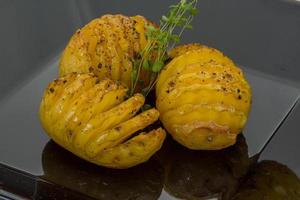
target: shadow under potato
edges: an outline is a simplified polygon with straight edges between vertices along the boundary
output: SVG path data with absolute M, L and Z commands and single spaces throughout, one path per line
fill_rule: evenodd
M 274 161 L 264 161 L 257 163 L 258 157 L 249 158 L 247 145 L 243 135 L 239 135 L 238 139 L 236 144 L 228 148 L 217 151 L 202 151 L 190 150 L 176 143 L 172 138 L 168 137 L 164 144 L 162 149 L 157 153 L 147 162 L 129 169 L 120 170 L 104 168 L 87 162 L 75 156 L 54 143 L 51 139 L 44 148 L 42 159 L 43 168 L 45 173 L 42 178 L 56 184 L 96 199 L 123 200 L 154 200 L 159 198 L 163 189 L 176 199 L 177 198 L 181 199 L 196 200 L 213 198 L 225 200 L 234 199 L 253 200 L 268 199 L 273 200 L 282 199 L 295 200 L 300 199 L 300 183 L 298 177 L 289 169 L 285 166 Z
M 43 151 L 42 160 L 44 175 L 42 178 L 51 182 L 84 194 L 97 199 L 113 200 L 142 199 L 148 200 L 157 199 L 159 196 L 163 187 L 162 173 L 162 167 L 156 160 L 151 160 L 146 163 L 140 165 L 129 169 L 120 170 L 104 168 L 87 162 L 73 155 L 56 144 L 52 140 L 48 142 Z
M 247 146 L 244 137 L 240 135 L 237 142 L 234 146 L 218 151 L 200 151 L 190 150 L 178 145 L 173 141 L 168 141 L 166 145 L 166 149 L 163 153 L 165 170 L 164 189 L 170 194 L 178 198 L 191 200 L 196 199 L 216 198 L 221 199 L 231 199 L 238 189 L 240 181 L 246 174 L 250 166 L 256 160 L 248 158 Z
M 260 162 L 251 169 L 246 179 L 242 184 L 234 200 L 300 200 L 300 183 L 299 179 L 296 174 L 291 171 L 288 167 L 275 161 L 269 161 L 265 160 Z

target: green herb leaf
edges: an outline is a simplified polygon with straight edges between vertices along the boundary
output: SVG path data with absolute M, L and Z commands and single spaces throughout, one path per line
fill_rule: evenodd
M 150 69 L 150 65 L 148 60 L 144 60 L 143 63 L 143 65 L 142 65 L 145 70 L 149 70 Z
M 144 104 L 141 109 L 143 111 L 145 111 L 151 109 L 153 107 L 149 104 Z
M 191 22 L 193 18 L 197 13 L 197 7 L 196 9 L 197 0 L 181 0 L 176 4 L 170 6 L 170 10 L 167 14 L 162 16 L 160 20 L 160 29 L 155 27 L 151 25 L 146 26 L 146 30 L 145 34 L 148 42 L 146 46 L 140 53 L 141 57 L 134 61 L 133 69 L 131 75 L 132 88 L 130 88 L 131 94 L 132 95 L 139 80 L 139 73 L 141 69 L 143 69 L 151 72 L 151 80 L 148 86 L 145 87 L 141 92 L 146 96 L 149 92 L 154 86 L 156 82 L 156 78 L 158 74 L 162 69 L 168 59 L 167 53 L 168 49 L 173 47 L 176 43 L 180 42 L 180 38 L 182 34 L 185 29 L 192 29 Z
M 154 26 L 150 25 L 148 26 L 147 27 L 147 32 L 155 32 L 157 30 Z
M 186 27 L 185 28 L 190 30 L 194 28 L 193 27 L 192 25 L 186 25 Z
M 137 79 L 137 70 L 136 69 L 132 69 L 131 74 L 131 78 L 133 81 L 134 83 Z
M 167 18 L 164 14 L 162 17 L 162 21 L 167 22 L 169 20 L 168 17 Z
M 152 67 L 152 71 L 155 72 L 159 72 L 162 68 L 164 66 L 164 62 L 160 60 L 158 60 L 154 62 Z
M 172 35 L 171 38 L 174 42 L 178 43 L 180 41 L 180 37 L 177 35 Z
M 198 12 L 197 8 L 193 8 L 190 10 L 190 14 L 193 16 L 197 15 L 198 13 Z

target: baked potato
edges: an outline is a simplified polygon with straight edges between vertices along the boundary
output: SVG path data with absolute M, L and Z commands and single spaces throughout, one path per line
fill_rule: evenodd
M 245 125 L 250 110 L 251 102 L 251 89 L 242 72 L 230 59 L 217 50 L 209 47 L 197 44 L 193 44 L 176 47 L 169 54 L 172 59 L 164 68 L 159 75 L 156 86 L 156 106 L 160 113 L 160 119 L 164 126 L 176 141 L 191 149 L 204 150 L 215 150 L 224 148 L 232 145 L 236 142 L 236 138 Z
M 107 78 L 114 80 L 120 81 L 130 88 L 132 83 L 131 78 L 131 73 L 134 61 L 139 58 L 140 54 L 147 44 L 147 41 L 145 31 L 147 25 L 157 26 L 141 16 L 128 17 L 123 15 L 104 15 L 104 16 L 94 19 L 73 35 L 66 47 L 60 59 L 60 76 L 63 76 L 71 72 L 86 73 L 90 72 L 96 74 L 100 79 Z M 146 70 L 141 70 L 141 76 L 144 82 L 144 83 L 139 82 L 141 88 L 147 84 L 150 78 Z M 155 55 L 147 55 L 150 57 Z
M 70 73 L 65 76 L 53 81 L 46 90 L 40 106 L 40 119 L 44 129 L 55 142 L 80 157 L 95 164 L 113 168 L 127 168 L 146 161 L 160 148 L 165 138 L 165 134 L 164 130 L 160 128 L 146 133 L 141 133 L 133 137 L 136 132 L 141 130 L 155 122 L 159 116 L 159 112 L 155 109 L 148 110 L 137 115 L 145 100 L 141 94 L 137 94 L 124 101 L 127 91 L 127 87 L 108 79 L 103 79 L 101 82 L 96 75 L 90 74 Z

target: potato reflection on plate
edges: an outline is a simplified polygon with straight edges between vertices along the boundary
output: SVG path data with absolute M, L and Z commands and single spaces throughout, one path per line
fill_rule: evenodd
M 233 146 L 223 150 L 217 151 L 193 151 L 180 146 L 172 141 L 168 141 L 166 149 L 164 153 L 165 173 L 164 188 L 171 195 L 181 199 L 202 199 L 207 198 L 230 199 L 236 192 L 238 188 L 240 179 L 246 174 L 250 166 L 253 161 L 248 157 L 247 146 L 244 137 L 240 135 L 236 144 Z
M 283 164 L 278 163 L 274 161 L 262 161 L 255 166 L 250 172 L 246 180 L 239 191 L 234 200 L 300 200 L 300 182 L 296 174 Z
M 75 156 L 58 146 L 53 141 L 49 141 L 45 147 L 43 152 L 42 161 L 43 168 L 45 175 L 42 177 L 47 180 L 73 190 L 98 199 L 120 200 L 133 199 L 143 199 L 148 200 L 157 199 L 159 196 L 163 187 L 162 168 L 158 162 L 152 159 L 146 163 L 140 165 L 129 169 L 120 170 L 116 170 L 104 168 L 89 163 Z

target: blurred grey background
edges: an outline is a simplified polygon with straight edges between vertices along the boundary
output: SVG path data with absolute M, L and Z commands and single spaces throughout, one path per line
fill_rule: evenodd
M 217 48 L 223 51 L 237 63 L 273 75 L 277 76 L 292 84 L 300 85 L 300 44 L 299 40 L 300 32 L 300 7 L 297 1 L 273 0 L 198 0 L 199 14 L 193 23 L 194 31 L 187 31 L 182 42 L 200 42 Z M 113 0 L 109 1 L 101 0 L 54 0 L 48 1 L 42 0 L 0 0 L 0 81 L 0 99 L 15 87 L 41 69 L 41 65 L 60 51 L 74 31 L 93 18 L 108 13 L 123 13 L 129 15 L 142 14 L 154 21 L 158 21 L 159 17 L 168 10 L 168 5 L 177 2 L 168 0 L 153 0 L 149 1 L 133 0 Z

